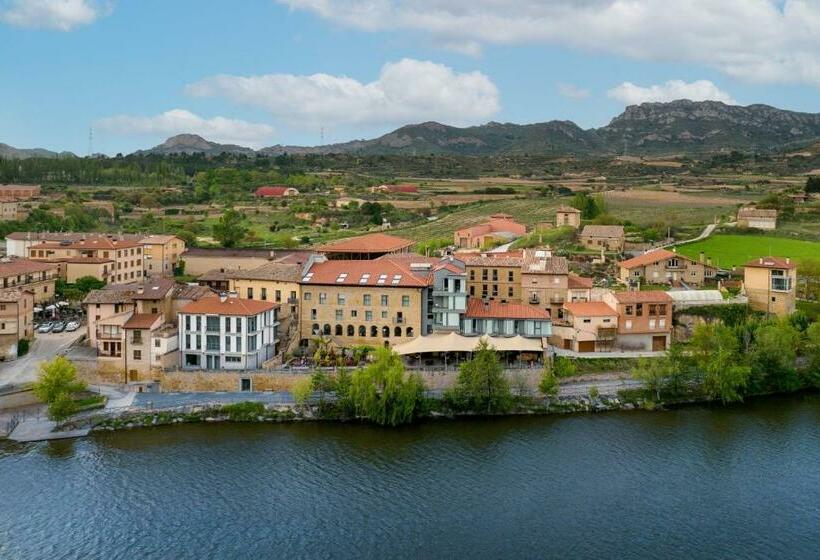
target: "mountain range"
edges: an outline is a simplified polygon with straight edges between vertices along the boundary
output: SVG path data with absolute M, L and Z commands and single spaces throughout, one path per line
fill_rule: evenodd
M 583 129 L 570 121 L 553 121 L 531 124 L 519 124 L 490 122 L 483 125 L 460 128 L 434 122 L 406 125 L 380 137 L 319 146 L 299 146 L 277 145 L 256 150 L 247 147 L 212 142 L 194 134 L 179 134 L 150 149 L 137 151 L 136 155 L 194 153 L 217 155 L 223 152 L 250 155 L 256 153 L 264 155 L 299 154 L 423 155 L 434 154 L 476 156 L 521 155 L 570 155 L 603 156 L 626 153 L 630 155 L 693 155 L 732 150 L 770 152 L 799 148 L 820 140 L 820 114 L 789 111 L 759 104 L 746 106 L 728 105 L 721 102 L 678 100 L 664 103 L 645 103 L 628 107 L 607 125 L 599 128 Z M 56 153 L 43 150 L 18 150 L 0 143 L 0 157 L 58 157 Z

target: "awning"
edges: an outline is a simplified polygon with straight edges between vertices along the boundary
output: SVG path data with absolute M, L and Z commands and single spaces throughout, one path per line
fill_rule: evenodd
M 441 352 L 473 352 L 480 342 L 485 339 L 496 351 L 537 352 L 544 351 L 541 338 L 526 338 L 519 335 L 511 337 L 495 337 L 484 335 L 480 337 L 469 337 L 460 335 L 456 333 L 434 334 L 415 338 L 411 341 L 393 347 L 394 351 L 401 355 L 419 354 Z

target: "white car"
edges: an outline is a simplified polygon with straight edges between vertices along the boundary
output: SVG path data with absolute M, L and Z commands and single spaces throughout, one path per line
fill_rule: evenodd
M 77 330 L 80 326 L 80 323 L 76 321 L 71 321 L 66 324 L 65 331 L 68 332 L 73 332 Z
M 45 323 L 44 323 L 38 327 L 38 332 L 41 333 L 50 333 L 54 325 L 53 322 L 47 322 Z

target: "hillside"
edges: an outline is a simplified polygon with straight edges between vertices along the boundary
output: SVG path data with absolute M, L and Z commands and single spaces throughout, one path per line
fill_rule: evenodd
M 180 134 L 170 138 L 161 144 L 147 150 L 142 150 L 135 152 L 135 155 L 143 155 L 152 154 L 163 155 L 178 154 L 182 153 L 187 154 L 202 153 L 206 155 L 218 155 L 221 153 L 252 154 L 256 153 L 253 149 L 231 144 L 221 144 L 209 141 L 198 135 L 192 134 Z
M 0 143 L 0 158 L 14 159 L 41 158 L 74 157 L 76 157 L 72 152 L 56 152 L 40 148 L 24 149 L 16 148 L 7 144 Z

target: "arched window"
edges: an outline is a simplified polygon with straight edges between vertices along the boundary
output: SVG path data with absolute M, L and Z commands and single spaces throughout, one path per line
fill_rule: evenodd
M 358 335 L 361 337 L 365 337 L 367 334 L 367 329 L 364 325 L 360 325 L 358 329 Z
M 377 326 L 373 325 L 375 326 L 371 326 L 370 332 L 370 336 L 373 337 L 377 337 L 378 335 L 378 330 Z
M 388 326 L 384 326 L 382 329 L 382 334 L 383 338 L 389 338 L 390 334 L 390 330 Z
M 401 327 L 397 326 L 396 326 L 394 330 L 394 336 L 399 337 L 401 337 Z
M 318 324 L 313 324 L 312 327 L 312 333 L 314 336 L 319 335 L 321 331 L 320 329 L 320 325 Z
M 352 325 L 348 325 L 347 328 L 347 336 L 351 337 L 355 335 L 355 327 Z
M 330 335 L 331 333 L 331 326 L 328 324 L 324 324 L 323 329 L 323 334 L 326 335 Z
M 336 336 L 340 336 L 343 335 L 343 329 L 342 325 L 338 324 L 336 325 L 335 326 L 335 334 Z
M 406 330 L 406 337 L 412 337 L 414 336 L 413 327 L 407 327 Z

